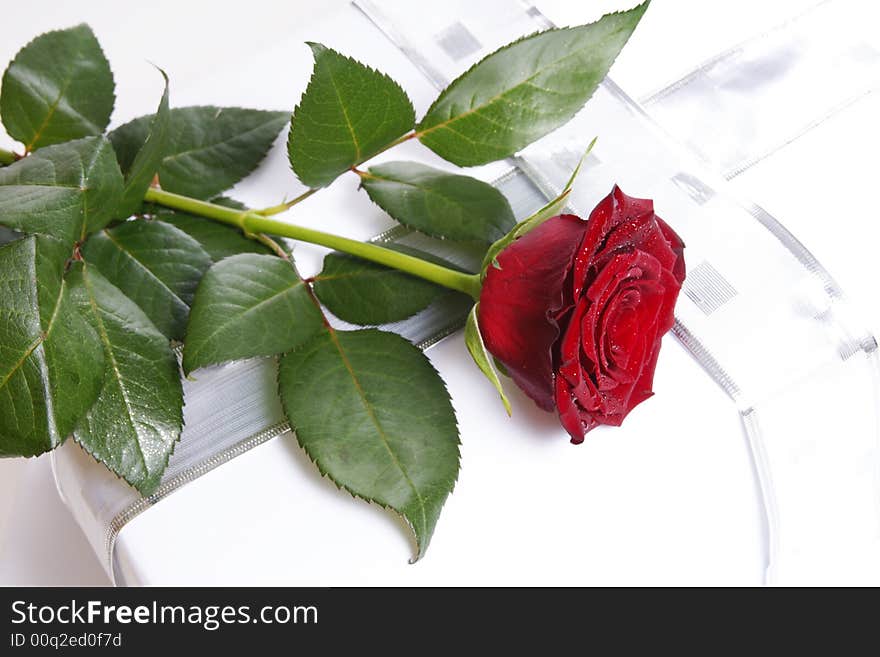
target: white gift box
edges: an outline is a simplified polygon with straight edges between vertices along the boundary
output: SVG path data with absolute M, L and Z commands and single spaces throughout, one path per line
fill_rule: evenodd
M 449 308 L 431 309 L 394 328 L 422 346 L 450 389 L 462 433 L 462 470 L 425 558 L 411 566 L 413 547 L 405 524 L 391 513 L 352 498 L 321 477 L 296 444 L 275 397 L 274 360 L 260 359 L 201 370 L 186 385 L 186 428 L 158 492 L 145 500 L 69 441 L 53 455 L 58 488 L 113 580 L 118 584 L 473 585 L 815 582 L 817 573 L 834 572 L 834 581 L 862 581 L 879 575 L 880 534 L 877 437 L 877 355 L 874 337 L 854 315 L 836 283 L 793 235 L 762 208 L 743 200 L 725 178 L 668 136 L 609 79 L 575 120 L 508 160 L 468 171 L 501 187 L 521 218 L 559 190 L 592 137 L 600 136 L 571 197 L 570 208 L 584 217 L 616 182 L 631 196 L 654 198 L 656 211 L 684 237 L 689 274 L 677 307 L 674 334 L 665 337 L 655 382 L 656 395 L 632 412 L 621 429 L 599 428 L 580 447 L 571 446 L 554 416 L 544 413 L 509 384 L 514 419 L 507 418 L 495 392 L 472 364 Z M 383 70 L 403 84 L 421 115 L 441 87 L 482 55 L 520 35 L 551 26 L 537 9 L 499 0 L 477 3 L 450 0 L 427 26 L 413 3 L 363 0 L 308 26 L 308 31 L 243 58 L 238 70 L 223 72 L 226 79 L 277 78 L 276 70 L 305 87 L 311 63 L 302 40 L 318 40 Z M 735 51 L 651 99 L 647 108 L 685 141 L 697 138 L 704 158 L 715 155 L 726 173 L 738 173 L 788 139 L 779 122 L 735 123 L 733 114 L 746 111 L 749 92 L 730 83 L 750 61 Z M 362 239 L 384 233 L 391 223 L 356 187 L 358 181 L 344 178 L 294 209 L 289 220 Z M 254 205 L 269 205 L 279 190 L 296 193 L 283 149 L 277 148 L 260 171 L 236 189 L 236 197 Z M 809 39 L 816 13 L 758 41 L 765 62 Z M 807 107 L 790 124 L 795 132 L 877 82 L 861 74 L 835 90 L 837 105 Z M 323 249 L 299 244 L 293 253 L 304 276 L 319 271 Z M 410 142 L 383 159 L 411 159 L 448 167 L 428 150 Z M 223 103 L 215 77 L 183 95 L 194 103 L 211 88 L 210 102 Z M 855 62 L 876 73 L 880 57 L 844 44 Z M 716 117 L 725 139 L 711 140 L 711 123 L 681 119 Z M 807 66 L 786 68 L 791 84 L 814 70 Z M 736 129 L 756 135 L 753 149 L 741 148 Z M 385 239 L 421 240 L 418 236 L 396 230 Z

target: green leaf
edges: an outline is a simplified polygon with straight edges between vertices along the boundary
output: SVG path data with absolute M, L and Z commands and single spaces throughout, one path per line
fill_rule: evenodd
M 520 222 L 504 236 L 491 245 L 485 255 L 481 267 L 483 277 L 489 265 L 497 267 L 496 259 L 499 253 L 512 242 L 540 225 L 547 220 L 562 213 L 568 201 L 574 183 L 587 157 L 596 144 L 597 138 L 594 138 L 588 146 L 560 194 L 539 209 L 534 213 Z
M 104 137 L 91 137 L 45 148 L 7 167 L 0 168 L 0 224 L 24 233 L 49 235 L 69 244 L 82 239 L 89 233 L 102 228 L 110 221 L 121 199 L 123 181 L 110 144 Z
M 282 358 L 279 370 L 279 385 L 283 406 L 300 444 L 322 473 L 353 495 L 395 510 L 405 518 L 415 534 L 418 558 L 425 554 L 445 499 L 452 490 L 459 470 L 459 440 L 455 415 L 444 383 L 424 354 L 397 334 L 370 329 L 349 332 L 325 330 Z
M 403 320 L 421 311 L 441 296 L 450 292 L 445 288 L 408 274 L 343 253 L 331 253 L 324 257 L 323 270 L 315 277 L 314 290 L 319 299 L 336 317 L 353 324 L 374 326 Z
M 198 288 L 192 310 L 183 353 L 183 367 L 187 374 L 199 368 L 228 361 L 259 356 L 270 356 L 285 352 L 305 342 L 323 326 L 323 315 L 311 298 L 308 289 L 291 263 L 275 256 L 243 254 L 225 259 L 209 269 Z
M 465 326 L 465 340 L 468 350 L 474 361 L 485 376 L 491 382 L 498 392 L 504 405 L 508 415 L 511 415 L 511 405 L 505 394 L 497 372 L 493 366 L 493 362 L 486 348 L 479 329 L 478 322 L 479 302 L 472 307 Z
M 108 62 L 91 29 L 85 23 L 69 29 L 49 32 L 37 37 L 20 50 L 3 75 L 0 99 L 0 115 L 9 135 L 23 143 L 29 152 L 41 147 L 84 137 L 101 135 L 109 122 L 115 100 L 113 76 Z
M 107 362 L 104 385 L 97 400 L 75 429 L 74 438 L 88 452 L 145 495 L 152 493 L 160 482 L 183 426 L 183 392 L 177 362 L 168 342 L 139 307 L 90 266 L 76 263 L 69 275 L 71 287 L 79 293 L 83 309 L 100 336 Z
M 468 176 L 453 174 L 414 162 L 392 162 L 372 167 L 361 178 L 361 184 L 373 201 L 399 222 L 429 235 L 454 240 L 492 242 L 506 234 L 517 222 L 506 198 L 494 187 L 484 182 Z
M 214 197 L 235 184 L 253 171 L 264 158 L 289 117 L 288 113 L 237 108 L 221 108 L 210 106 L 174 108 L 170 112 L 170 138 L 159 171 L 159 179 L 164 190 L 201 199 Z M 153 114 L 135 119 L 111 132 L 109 136 L 116 150 L 122 170 L 128 174 L 150 131 Z
M 158 330 L 168 338 L 183 340 L 190 307 L 199 282 L 212 263 L 211 258 L 194 239 L 173 226 L 160 221 L 134 220 L 101 231 L 90 238 L 83 249 L 83 257 L 143 310 Z
M 440 94 L 416 129 L 419 140 L 442 157 L 460 166 L 479 165 L 510 156 L 534 141 L 562 125 L 575 115 L 592 95 L 632 33 L 648 6 L 647 1 L 631 10 L 606 15 L 594 23 L 578 27 L 550 30 L 523 38 L 490 54 L 453 82 Z
M 154 214 L 155 218 L 172 225 L 186 233 L 198 242 L 215 263 L 230 256 L 245 253 L 270 254 L 270 250 L 262 244 L 254 240 L 246 238 L 241 231 L 233 227 L 183 212 L 169 210 L 162 208 Z M 230 199 L 220 197 L 210 202 L 238 209 L 244 209 L 243 205 Z
M 25 237 L 0 248 L 0 456 L 34 456 L 52 449 L 64 440 L 97 397 L 102 385 L 104 372 L 103 351 L 97 334 L 79 312 L 76 296 L 62 277 L 65 264 L 70 251 L 64 244 L 50 237 Z
M 168 78 L 164 71 L 160 70 L 165 82 L 164 91 L 157 111 L 150 123 L 148 136 L 127 170 L 122 202 L 116 216 L 120 218 L 125 218 L 136 212 L 142 205 L 144 195 L 158 171 L 163 159 L 167 153 L 170 136 L 170 119 Z
M 315 60 L 314 71 L 308 86 L 293 114 L 288 146 L 289 158 L 294 171 L 302 183 L 313 188 L 326 186 L 351 167 L 366 161 L 413 128 L 415 117 L 413 106 L 403 89 L 391 78 L 377 71 L 320 44 L 310 43 Z

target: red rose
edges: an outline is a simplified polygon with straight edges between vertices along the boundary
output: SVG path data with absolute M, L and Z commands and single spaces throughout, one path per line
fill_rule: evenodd
M 544 410 L 556 410 L 573 443 L 582 443 L 585 434 L 599 424 L 619 425 L 632 408 L 652 395 L 653 377 L 662 336 L 673 326 L 673 307 L 685 276 L 684 244 L 675 232 L 654 213 L 652 201 L 628 197 L 617 186 L 596 206 L 587 222 L 572 214 L 553 217 L 512 243 L 497 256 L 498 267 L 489 265 L 480 298 L 478 323 L 487 349 L 504 364 L 514 381 Z

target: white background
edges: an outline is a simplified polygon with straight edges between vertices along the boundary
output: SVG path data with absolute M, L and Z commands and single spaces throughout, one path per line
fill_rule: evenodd
M 245 2 L 190 2 L 157 0 L 142 4 L 92 0 L 73 3 L 59 0 L 35 4 L 17 3 L 4 7 L 4 38 L 0 44 L 0 62 L 7 62 L 21 45 L 42 31 L 88 21 L 95 30 L 115 71 L 118 98 L 113 125 L 152 110 L 158 90 L 146 60 L 162 65 L 177 90 L 195 85 L 204 72 L 233 68 L 243 52 L 287 36 L 327 10 L 346 3 L 342 0 L 315 2 L 252 0 Z M 880 230 L 870 194 L 876 187 L 878 131 L 854 134 L 852 126 L 866 124 L 841 118 L 789 146 L 761 176 L 743 176 L 735 183 L 795 232 L 862 307 L 876 335 L 880 330 L 880 313 L 870 279 L 876 277 L 873 265 Z M 633 97 L 642 98 L 680 77 L 705 59 L 814 4 L 812 0 L 709 2 L 702 0 L 656 0 L 611 73 L 613 77 Z M 57 497 L 47 456 L 32 460 L 0 460 L 0 584 L 109 584 L 97 560 Z M 535 3 L 557 24 L 585 22 L 607 11 L 629 7 L 633 2 L 608 0 L 592 2 L 549 0 Z M 863 105 L 856 111 L 876 115 L 877 103 Z M 846 159 L 846 168 L 828 166 L 829 162 Z M 245 87 L 249 81 L 243 78 L 230 81 Z M 253 105 L 259 106 L 259 91 L 255 89 Z M 2 146 L 13 146 L 5 137 L 0 136 Z M 450 385 L 467 385 L 465 377 Z

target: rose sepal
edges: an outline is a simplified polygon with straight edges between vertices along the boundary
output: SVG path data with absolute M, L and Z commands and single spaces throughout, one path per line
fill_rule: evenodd
M 514 241 L 537 227 L 550 218 L 562 213 L 568 201 L 574 183 L 587 157 L 593 149 L 598 138 L 594 137 L 585 151 L 561 192 L 533 214 L 519 222 L 504 236 L 490 246 L 483 260 L 481 267 L 481 279 L 485 278 L 486 272 L 489 266 L 498 268 L 497 255 Z
M 653 379 L 662 336 L 673 327 L 675 302 L 686 275 L 683 240 L 655 212 L 652 200 L 628 196 L 617 186 L 595 206 L 587 220 L 572 214 L 559 214 L 548 218 L 509 243 L 497 256 L 498 266 L 489 266 L 484 273 L 477 317 L 479 332 L 486 350 L 504 364 L 514 382 L 542 409 L 557 412 L 573 443 L 583 442 L 585 434 L 598 425 L 619 426 L 631 410 L 652 395 Z
M 596 144 L 597 139 L 595 136 L 588 146 L 559 195 L 552 199 L 537 211 L 516 224 L 514 228 L 490 246 L 481 265 L 480 280 L 484 280 L 488 267 L 500 268 L 496 257 L 513 242 L 537 227 L 547 220 L 561 213 L 567 204 L 574 183 L 585 160 Z M 469 352 L 478 368 L 497 390 L 508 415 L 512 415 L 511 405 L 503 389 L 499 373 L 509 377 L 506 367 L 487 350 L 478 323 L 479 302 L 472 307 L 468 316 L 465 328 L 465 341 Z
M 479 302 L 472 307 L 468 316 L 465 328 L 465 341 L 469 352 L 478 368 L 493 385 L 498 392 L 508 415 L 512 415 L 511 405 L 503 389 L 498 372 L 493 364 L 494 360 L 486 348 L 479 327 L 478 322 Z

